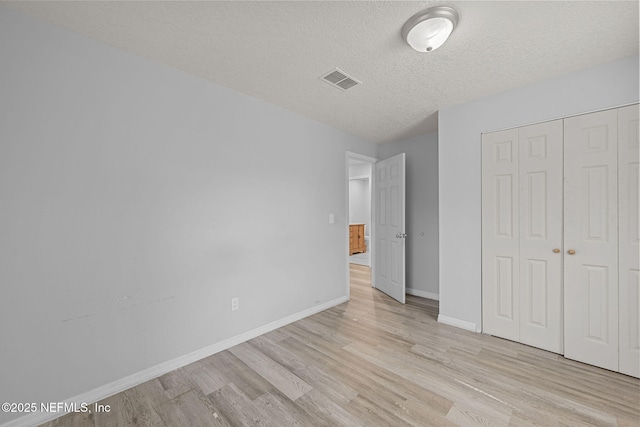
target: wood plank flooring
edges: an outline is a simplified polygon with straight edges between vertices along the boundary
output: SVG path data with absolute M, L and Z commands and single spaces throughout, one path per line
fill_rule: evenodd
M 294 323 L 110 397 L 99 403 L 112 405 L 110 413 L 70 414 L 44 425 L 48 427 L 78 426 L 347 426 L 640 426 L 640 380 L 565 359 L 552 353 L 504 340 L 472 333 L 437 323 L 438 302 L 407 295 L 406 306 L 371 288 L 369 268 L 351 264 L 351 301 Z

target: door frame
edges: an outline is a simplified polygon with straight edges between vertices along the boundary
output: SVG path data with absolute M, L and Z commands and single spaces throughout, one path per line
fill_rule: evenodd
M 344 182 L 345 188 L 345 218 L 344 235 L 347 236 L 345 248 L 343 253 L 346 254 L 345 262 L 346 270 L 346 290 L 347 300 L 350 300 L 350 284 L 349 251 L 349 180 L 349 166 L 350 160 L 356 160 L 365 162 L 370 164 L 371 171 L 369 180 L 371 207 L 371 224 L 375 224 L 375 199 L 373 196 L 374 181 L 375 177 L 374 170 L 374 166 L 380 159 L 348 151 L 345 152 L 345 178 Z M 372 275 L 372 287 L 376 288 L 374 276 L 375 268 L 375 235 L 374 227 L 370 226 L 369 245 L 371 271 Z

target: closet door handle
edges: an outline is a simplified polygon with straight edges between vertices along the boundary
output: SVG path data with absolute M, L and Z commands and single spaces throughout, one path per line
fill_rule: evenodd
M 574 255 L 576 252 L 575 250 L 571 249 L 566 252 L 570 255 Z
M 555 248 L 554 250 L 553 248 L 553 253 L 560 253 L 561 250 L 559 248 Z

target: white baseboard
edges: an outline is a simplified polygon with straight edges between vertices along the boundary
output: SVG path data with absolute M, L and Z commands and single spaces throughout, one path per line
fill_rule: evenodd
M 481 332 L 477 329 L 477 325 L 474 323 L 446 316 L 440 314 L 438 317 L 438 322 L 473 332 Z
M 91 404 L 98 401 L 184 366 L 224 350 L 281 327 L 348 301 L 348 297 L 345 296 L 326 302 L 259 327 L 171 360 L 157 365 L 78 395 L 64 401 L 66 403 L 82 403 Z M 0 427 L 26 427 L 35 426 L 65 415 L 61 412 L 54 413 L 34 412 L 3 424 Z
M 416 296 L 433 300 L 439 300 L 439 294 L 419 290 L 411 288 L 406 288 L 406 293 L 410 295 Z

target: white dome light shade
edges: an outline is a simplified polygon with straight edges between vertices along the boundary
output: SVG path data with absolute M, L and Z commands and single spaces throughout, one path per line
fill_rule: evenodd
M 410 18 L 405 24 L 402 29 L 402 35 L 406 42 L 415 50 L 419 52 L 429 52 L 438 48 L 443 45 L 455 28 L 458 21 L 458 14 L 454 9 L 443 6 L 439 6 L 422 11 Z
M 406 37 L 407 43 L 415 50 L 421 52 L 428 52 L 436 49 L 442 45 L 447 40 L 453 29 L 453 24 L 450 20 L 443 18 L 433 18 L 419 23 L 412 28 L 408 33 Z

